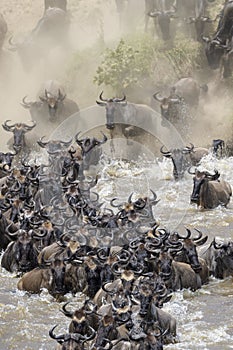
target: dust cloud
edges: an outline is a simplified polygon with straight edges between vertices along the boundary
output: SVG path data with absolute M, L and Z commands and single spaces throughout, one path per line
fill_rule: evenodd
M 27 66 L 23 66 L 18 53 L 10 50 L 10 45 L 8 41 L 11 37 L 13 43 L 21 42 L 36 25 L 44 13 L 44 0 L 1 0 L 1 11 L 8 25 L 8 31 L 0 58 L 0 81 L 1 123 L 8 119 L 14 122 L 18 121 L 26 122 L 31 119 L 29 111 L 21 107 L 22 98 L 27 95 L 28 101 L 35 101 L 38 97 L 38 93 L 46 80 L 57 80 L 64 85 L 68 97 L 74 99 L 81 109 L 94 105 L 102 88 L 93 83 L 93 78 L 102 59 L 101 55 L 106 47 L 115 48 L 121 37 L 144 31 L 144 0 L 130 0 L 128 12 L 121 25 L 114 0 L 68 0 L 68 10 L 70 18 L 69 35 L 65 46 L 56 47 L 49 51 L 49 54 Z M 231 121 L 229 116 L 231 112 L 231 99 L 228 93 L 223 93 L 219 97 L 218 80 L 215 76 L 208 79 L 209 90 L 208 97 L 203 98 L 196 122 L 193 126 L 192 142 L 196 145 L 203 146 L 210 144 L 213 138 L 221 138 L 225 139 L 231 137 Z M 1 150 L 6 151 L 9 147 L 5 144 L 11 135 L 2 129 L 1 136 Z M 88 49 L 97 45 L 103 49 L 94 57 L 89 57 Z M 136 97 L 133 102 L 142 102 L 141 96 Z M 48 132 L 45 123 L 44 135 L 49 137 Z M 152 90 L 146 93 L 152 94 L 156 91 Z M 145 104 L 151 99 L 146 97 Z M 85 55 L 89 59 L 85 61 Z

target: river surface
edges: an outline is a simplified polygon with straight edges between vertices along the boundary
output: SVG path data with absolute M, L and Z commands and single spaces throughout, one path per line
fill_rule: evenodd
M 185 227 L 196 228 L 208 235 L 208 245 L 215 236 L 218 242 L 233 239 L 233 202 L 229 204 L 228 208 L 217 208 L 213 210 L 200 211 L 189 201 L 192 190 L 192 176 L 187 173 L 182 181 L 175 182 L 172 177 L 172 166 L 169 159 L 158 158 L 146 161 L 144 156 L 134 162 L 102 158 L 99 172 L 100 178 L 96 188 L 103 200 L 109 205 L 109 201 L 113 196 L 126 201 L 132 191 L 135 197 L 144 194 L 150 195 L 150 188 L 155 191 L 160 201 L 154 208 L 154 215 L 161 226 L 185 234 Z M 164 304 L 164 309 L 174 316 L 177 321 L 178 343 L 164 346 L 164 350 L 224 350 L 233 349 L 233 278 L 228 278 L 224 280 L 211 279 L 209 284 L 194 293 L 187 290 L 175 292 L 170 302 Z M 48 333 L 51 328 L 57 324 L 56 334 L 67 333 L 69 321 L 59 310 L 62 304 L 57 302 L 44 290 L 41 295 L 30 295 L 24 292 L 19 292 L 16 287 L 18 278 L 2 269 L 0 273 L 0 350 L 46 350 L 55 349 L 57 343 L 50 338 Z M 233 184 L 232 176 L 233 158 L 223 159 L 217 159 L 207 155 L 201 165 L 210 171 L 218 168 L 222 178 Z M 74 297 L 68 294 L 64 297 L 76 307 L 81 300 L 79 295 Z

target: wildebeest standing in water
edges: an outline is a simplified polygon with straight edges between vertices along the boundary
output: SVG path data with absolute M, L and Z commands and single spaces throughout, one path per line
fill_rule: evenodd
M 155 152 L 156 148 L 155 142 L 157 142 L 153 136 L 153 131 L 155 127 L 155 120 L 153 123 L 154 117 L 154 111 L 146 105 L 131 103 L 126 100 L 126 96 L 124 94 L 123 98 L 116 98 L 116 97 L 107 99 L 103 98 L 103 92 L 100 93 L 99 100 L 95 102 L 100 106 L 105 107 L 106 113 L 106 128 L 109 130 L 111 139 L 125 137 L 129 146 L 129 139 L 133 140 L 143 145 L 151 147 L 152 152 Z M 141 149 L 137 151 L 134 147 L 133 153 L 138 156 Z M 111 140 L 111 146 L 113 152 L 114 150 L 113 140 Z M 152 135 L 150 138 L 150 131 Z
M 39 100 L 32 102 L 26 102 L 26 95 L 23 99 L 22 106 L 30 111 L 31 119 L 35 121 L 37 125 L 38 130 L 46 131 L 46 133 L 49 131 L 53 131 L 57 126 L 70 116 L 75 113 L 79 112 L 79 108 L 76 102 L 66 97 L 65 91 L 62 85 L 57 81 L 53 80 L 49 80 L 44 83 L 42 88 L 39 93 Z
M 9 124 L 10 120 L 6 120 L 2 125 L 3 129 L 8 132 L 12 132 L 13 133 L 13 137 L 8 141 L 9 148 L 13 148 L 17 155 L 21 154 L 19 158 L 24 157 L 29 155 L 31 151 L 36 149 L 36 139 L 37 137 L 35 133 L 31 138 L 27 138 L 26 135 L 28 132 L 35 128 L 36 124 L 36 123 L 32 121 L 32 125 L 27 125 L 29 124 L 19 122 L 14 124 Z
M 217 170 L 213 175 L 206 171 L 200 172 L 202 171 L 195 171 L 193 181 L 194 181 L 193 190 L 191 197 L 191 203 L 196 203 L 200 208 L 205 209 L 212 209 L 220 205 L 224 206 L 226 207 L 230 201 L 232 195 L 232 191 L 231 187 L 229 183 L 223 180 L 219 180 L 220 175 Z M 190 174 L 194 174 L 190 171 L 189 169 Z
M 49 56 L 52 50 L 58 47 L 67 47 L 67 43 L 69 42 L 68 36 L 69 28 L 69 18 L 66 11 L 65 11 L 60 8 L 48 8 L 45 12 L 42 18 L 38 22 L 35 28 L 21 41 L 14 43 L 11 37 L 9 40 L 10 50 L 17 51 L 23 66 L 26 71 L 31 69 L 36 66 L 36 63 L 46 60 Z
M 170 89 L 170 95 L 167 97 L 163 96 L 158 92 L 154 93 L 152 97 L 160 103 L 161 115 L 176 127 L 180 132 L 182 136 L 185 140 L 189 141 L 192 135 L 190 133 L 193 119 L 195 120 L 197 112 L 197 108 L 199 105 L 200 97 L 209 90 L 207 84 L 200 85 L 196 80 L 191 77 L 186 77 L 178 80 Z

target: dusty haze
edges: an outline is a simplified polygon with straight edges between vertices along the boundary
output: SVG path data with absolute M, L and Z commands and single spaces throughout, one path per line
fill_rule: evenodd
M 30 113 L 19 104 L 23 97 L 28 94 L 28 100 L 34 101 L 43 82 L 48 79 L 55 79 L 64 84 L 68 97 L 73 98 L 79 105 L 81 109 L 94 105 L 102 88 L 93 84 L 93 77 L 102 57 L 92 57 L 87 66 L 85 58 L 76 69 L 71 82 L 72 70 L 72 60 L 74 60 L 74 54 L 81 54 L 90 47 L 101 41 L 109 47 L 115 47 L 121 37 L 130 32 L 144 31 L 144 0 L 134 0 L 135 4 L 130 14 L 128 30 L 122 32 L 120 29 L 114 0 L 68 0 L 68 9 L 71 15 L 70 42 L 70 48 L 65 50 L 58 48 L 53 50 L 49 56 L 48 61 L 36 64 L 30 72 L 23 69 L 17 53 L 9 51 L 8 39 L 12 36 L 15 42 L 19 41 L 34 28 L 43 14 L 44 0 L 1 0 L 1 11 L 8 25 L 7 38 L 4 45 L 4 52 L 0 62 L 0 77 L 1 123 L 7 119 L 26 122 L 30 119 Z M 209 86 L 208 99 L 204 99 L 205 102 L 198 116 L 198 120 L 195 124 L 191 141 L 196 145 L 205 146 L 211 144 L 212 139 L 217 138 L 230 139 L 231 135 L 231 97 L 225 88 L 223 83 L 219 81 L 219 76 L 215 71 L 207 80 Z M 6 142 L 9 138 L 10 134 L 2 130 L 1 137 L 1 150 L 7 150 Z M 221 89 L 221 97 L 219 94 Z

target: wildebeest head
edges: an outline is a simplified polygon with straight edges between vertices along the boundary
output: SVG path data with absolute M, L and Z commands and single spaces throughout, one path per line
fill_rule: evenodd
M 63 295 L 67 293 L 67 287 L 65 283 L 66 262 L 62 259 L 58 259 L 46 261 L 44 260 L 46 259 L 42 258 L 42 263 L 46 266 L 48 266 L 48 270 L 50 275 L 49 287 L 48 289 L 50 294 L 56 297 L 60 295 Z
M 58 93 L 57 95 L 53 94 L 45 89 L 45 95 L 43 96 L 39 96 L 40 100 L 48 106 L 48 110 L 50 118 L 48 119 L 52 122 L 55 122 L 56 120 L 56 114 L 60 103 L 61 104 L 63 102 L 66 97 L 66 95 L 63 95 L 60 90 L 59 88 Z
M 227 243 L 218 244 L 214 241 L 214 246 L 217 251 L 215 259 L 216 263 L 216 277 L 219 278 L 224 278 L 229 276 L 233 276 L 233 242 L 231 241 Z
M 17 153 L 23 148 L 26 146 L 25 134 L 30 131 L 36 126 L 36 122 L 32 121 L 32 125 L 31 126 L 24 123 L 16 123 L 12 125 L 9 125 L 10 120 L 6 120 L 2 126 L 6 131 L 14 133 L 13 134 L 14 140 L 13 147 L 16 153 Z
M 68 152 L 67 149 L 71 144 L 72 143 L 72 139 L 67 141 L 57 140 L 53 140 L 45 141 L 43 135 L 37 142 L 40 147 L 45 148 L 48 154 L 57 156 L 58 154 L 62 155 L 63 150 L 64 151 Z
M 217 180 L 218 179 L 220 175 L 218 171 L 215 171 L 215 174 L 210 174 L 209 172 L 205 171 L 200 171 L 196 170 L 195 173 L 195 175 L 193 179 L 193 191 L 191 195 L 191 203 L 196 203 L 199 207 L 200 203 L 200 194 L 201 188 L 206 181 L 215 180 Z M 190 170 L 189 172 L 191 174 L 192 174 Z
M 169 120 L 173 118 L 177 118 L 179 116 L 175 115 L 171 115 L 172 113 L 172 109 L 181 102 L 181 98 L 178 96 L 172 96 L 164 97 L 160 95 L 160 92 L 155 92 L 157 93 L 153 94 L 153 98 L 159 102 L 160 102 L 161 115 L 165 118 Z M 176 112 L 175 114 L 177 114 Z
M 220 139 L 214 139 L 213 142 L 213 152 L 216 156 L 217 155 L 219 150 L 220 150 L 220 156 L 222 156 L 222 153 L 224 146 L 225 148 L 225 144 L 224 140 Z
M 10 51 L 17 51 L 21 59 L 22 63 L 26 71 L 35 67 L 35 63 L 45 58 L 49 53 L 51 49 L 62 44 L 67 37 L 67 31 L 69 26 L 69 22 L 68 18 L 67 13 L 60 8 L 48 8 L 43 15 L 39 20 L 34 28 L 28 33 L 24 39 L 17 43 L 13 43 L 11 38 L 9 39 Z
M 172 275 L 172 261 L 173 261 L 172 257 L 169 252 L 163 251 L 162 251 L 159 256 L 158 263 L 158 268 L 159 274 L 164 281 L 166 281 L 170 279 Z
M 171 159 L 173 164 L 173 175 L 175 180 L 178 180 L 182 178 L 191 161 L 189 157 L 190 151 L 191 153 L 195 145 L 191 145 L 191 147 L 186 146 L 185 148 L 181 149 L 174 149 L 169 151 L 165 151 L 163 150 L 163 146 L 161 147 L 160 152 L 166 157 Z
M 20 229 L 14 233 L 10 233 L 8 229 L 7 229 L 9 236 L 13 237 L 17 235 L 17 240 L 14 244 L 13 256 L 11 257 L 16 260 L 15 261 L 17 266 L 17 270 L 22 272 L 26 272 L 31 270 L 37 266 L 38 266 L 37 259 L 37 254 L 36 250 L 34 246 L 33 238 L 35 237 L 34 232 L 31 230 L 27 231 L 22 229 Z
M 190 229 L 186 228 L 187 234 L 186 236 L 182 236 L 178 233 L 171 234 L 174 239 L 175 237 L 175 241 L 180 240 L 181 240 L 182 244 L 182 250 L 176 255 L 175 260 L 181 261 L 190 264 L 194 271 L 199 273 L 201 269 L 202 269 L 199 260 L 196 247 L 201 245 L 205 243 L 207 241 L 208 237 L 209 236 L 206 236 L 202 237 L 202 232 L 198 230 L 195 230 L 199 233 L 197 237 L 192 237 L 191 239 L 191 234 L 192 234 Z M 169 242 L 172 243 L 171 239 Z
M 126 97 L 124 94 L 123 98 L 116 98 L 104 99 L 103 96 L 103 91 L 102 91 L 99 97 L 100 101 L 96 101 L 97 104 L 106 108 L 106 127 L 109 129 L 114 129 L 115 127 L 115 123 L 119 122 L 121 119 L 122 114 L 121 107 L 127 105 Z
M 221 243 L 217 243 L 215 239 L 215 237 L 209 246 L 203 253 L 204 257 L 207 262 L 210 272 L 210 274 L 217 278 L 218 278 L 222 279 L 233 275 L 233 243 L 232 241 Z
M 219 39 L 213 39 L 211 40 L 210 38 L 202 36 L 202 39 L 205 43 L 205 52 L 208 63 L 211 69 L 215 70 L 215 69 L 219 68 L 220 62 L 223 55 L 225 51 L 225 45 L 222 44 Z
M 149 16 L 154 18 L 157 17 L 158 19 L 158 24 L 161 31 L 162 37 L 163 40 L 166 41 L 170 39 L 171 38 L 170 27 L 171 18 L 173 18 L 175 17 L 176 9 L 173 5 L 173 8 L 169 10 L 163 11 L 159 11 L 157 10 L 153 12 L 149 12 L 148 14 Z
M 62 345 L 61 350 L 68 350 L 73 349 L 78 350 L 82 350 L 85 342 L 87 342 L 91 340 L 95 337 L 96 333 L 95 330 L 90 327 L 91 333 L 90 335 L 82 335 L 78 333 L 69 333 L 65 334 L 57 335 L 54 334 L 54 330 L 57 326 L 56 324 L 49 332 L 49 334 L 51 338 L 56 340 L 58 343 Z
M 14 156 L 17 154 L 9 152 L 6 153 L 0 152 L 0 169 L 3 169 L 1 170 L 7 171 L 11 169 L 11 166 Z
M 198 41 L 201 41 L 202 37 L 201 36 L 203 35 L 206 22 L 207 23 L 211 23 L 215 21 L 217 19 L 212 19 L 206 16 L 202 16 L 192 17 L 190 16 L 189 18 L 185 19 L 186 23 L 190 24 L 194 24 L 196 33 L 196 37 Z

